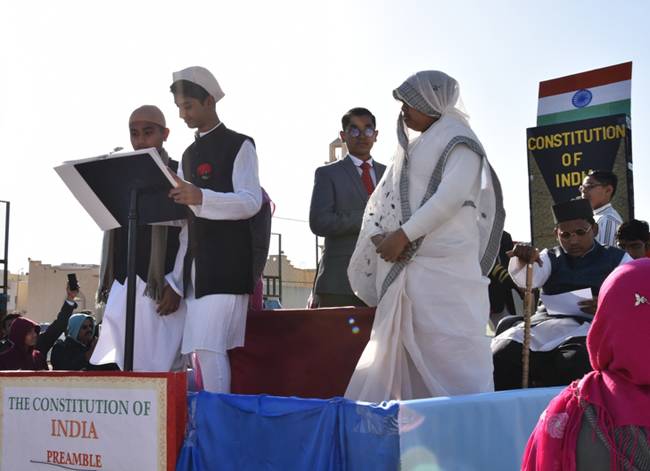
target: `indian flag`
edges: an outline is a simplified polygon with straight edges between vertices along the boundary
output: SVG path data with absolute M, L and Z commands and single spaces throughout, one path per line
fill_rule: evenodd
M 630 115 L 632 61 L 616 65 L 550 80 L 540 82 L 538 103 L 537 122 L 538 126 L 575 121 L 597 117 L 618 114 L 625 114 Z

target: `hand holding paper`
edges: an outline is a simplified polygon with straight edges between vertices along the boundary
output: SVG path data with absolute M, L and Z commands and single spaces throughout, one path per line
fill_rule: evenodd
M 595 299 L 591 299 L 589 300 L 581 301 L 577 304 L 580 306 L 580 310 L 584 313 L 594 315 L 596 311 L 597 307 L 597 300 Z
M 186 205 L 201 205 L 203 196 L 201 190 L 197 187 L 189 182 L 188 182 L 173 174 L 176 185 L 177 186 L 169 191 L 169 197 L 173 199 L 175 203 Z

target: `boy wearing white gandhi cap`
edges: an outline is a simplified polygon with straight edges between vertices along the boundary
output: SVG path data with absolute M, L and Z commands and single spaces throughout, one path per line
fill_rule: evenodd
M 178 175 L 178 187 L 170 191 L 170 196 L 175 202 L 189 206 L 187 224 L 181 229 L 180 244 L 174 271 L 167 279 L 176 292 L 185 297 L 188 311 L 183 336 L 182 353 L 195 353 L 194 360 L 199 362 L 203 389 L 214 392 L 230 392 L 230 367 L 226 351 L 243 345 L 249 294 L 253 292 L 254 284 L 261 272 L 256 261 L 256 235 L 253 230 L 254 220 L 262 211 L 262 192 L 259 181 L 257 156 L 253 140 L 249 137 L 227 129 L 217 116 L 215 104 L 225 95 L 212 73 L 203 67 L 189 67 L 173 74 L 173 82 L 170 88 L 181 117 L 189 127 L 197 130 L 196 139 L 184 152 Z
M 165 282 L 165 275 L 172 271 L 178 247 L 179 228 L 160 225 L 142 225 L 137 228 L 138 247 L 136 261 L 136 309 L 134 333 L 134 371 L 157 371 L 164 372 L 181 368 L 183 364 L 180 354 L 180 346 L 185 317 L 185 307 L 177 293 Z M 123 368 L 127 288 L 126 284 L 127 264 L 128 228 L 124 227 L 105 232 L 104 237 L 97 301 L 106 303 L 102 326 L 102 334 L 90 360 L 91 364 L 103 364 L 114 363 Z M 128 123 L 131 142 L 134 150 L 156 148 L 163 161 L 173 170 L 177 170 L 178 162 L 169 158 L 163 146 L 169 134 L 165 118 L 160 109 L 152 105 L 144 105 L 132 111 Z

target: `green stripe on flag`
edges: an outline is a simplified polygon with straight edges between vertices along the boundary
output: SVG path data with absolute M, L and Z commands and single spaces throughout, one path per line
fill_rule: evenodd
M 537 126 L 542 126 L 582 120 L 598 117 L 619 114 L 630 114 L 630 99 L 617 101 L 599 105 L 568 111 L 537 116 Z

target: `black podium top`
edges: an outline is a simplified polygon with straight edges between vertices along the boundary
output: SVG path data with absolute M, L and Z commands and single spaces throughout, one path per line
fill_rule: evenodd
M 103 230 L 114 228 L 101 223 L 95 213 L 107 210 L 122 227 L 128 226 L 128 215 L 131 189 L 138 189 L 138 224 L 146 224 L 173 221 L 186 218 L 186 206 L 175 203 L 168 196 L 168 192 L 175 185 L 170 171 L 163 163 L 156 150 L 152 148 L 133 152 L 114 154 L 76 161 L 67 163 L 56 169 L 73 193 Z M 93 197 L 89 197 L 88 190 L 94 194 L 98 202 Z M 71 172 L 69 166 L 75 167 L 76 172 Z

